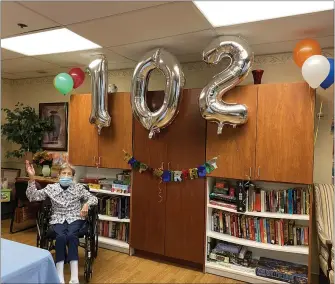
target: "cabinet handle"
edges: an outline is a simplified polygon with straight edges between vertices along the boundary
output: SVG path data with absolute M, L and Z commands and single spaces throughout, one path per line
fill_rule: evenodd
M 101 157 L 99 156 L 98 163 L 99 167 L 101 164 Z
M 249 170 L 249 179 L 251 179 L 252 173 L 252 167 L 250 167 Z
M 260 167 L 258 167 L 258 177 L 260 177 Z
M 94 164 L 96 167 L 96 156 L 94 156 Z

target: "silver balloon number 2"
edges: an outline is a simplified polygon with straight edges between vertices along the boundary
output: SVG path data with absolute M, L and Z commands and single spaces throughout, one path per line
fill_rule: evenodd
M 111 118 L 108 112 L 108 99 L 107 95 L 108 89 L 108 63 L 106 58 L 104 56 L 91 62 L 86 70 L 91 77 L 92 99 L 92 105 L 91 114 L 89 120 L 90 124 L 95 124 L 98 130 L 98 134 L 100 135 L 102 127 L 110 127 Z
M 199 97 L 199 106 L 202 117 L 210 121 L 218 123 L 218 127 L 217 134 L 221 134 L 223 126 L 226 124 L 231 125 L 234 127 L 246 123 L 248 118 L 248 109 L 246 105 L 229 103 L 224 103 L 223 98 L 224 94 L 241 82 L 248 74 L 253 64 L 254 56 L 247 42 L 242 38 L 235 36 L 223 36 L 214 40 L 203 52 L 203 60 L 209 64 L 218 64 L 223 58 L 228 57 L 230 62 L 226 69 L 214 76 L 212 80 L 204 87 Z
M 184 75 L 180 64 L 176 58 L 170 53 L 163 49 L 159 48 L 146 53 L 136 67 L 133 74 L 131 88 L 131 102 L 133 113 L 136 118 L 149 132 L 149 139 L 153 138 L 155 134 L 160 132 L 160 129 L 169 125 L 174 119 L 178 113 L 179 106 L 183 87 L 185 83 Z M 165 92 L 164 100 L 162 106 L 156 112 L 151 112 L 146 103 L 146 95 L 150 73 L 155 69 L 159 69 L 164 75 L 166 79 Z

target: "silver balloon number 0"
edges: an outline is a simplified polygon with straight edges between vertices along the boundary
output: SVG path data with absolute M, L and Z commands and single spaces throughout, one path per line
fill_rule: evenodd
M 174 119 L 178 113 L 179 106 L 183 87 L 185 83 L 184 75 L 180 64 L 176 58 L 170 53 L 163 49 L 159 48 L 146 53 L 136 67 L 133 74 L 131 88 L 131 102 L 133 113 L 136 118 L 149 132 L 149 139 L 153 138 L 155 134 L 160 132 L 161 129 L 169 125 Z M 165 92 L 164 100 L 162 106 L 157 111 L 153 112 L 148 108 L 146 101 L 146 95 L 150 73 L 155 69 L 159 69 L 164 75 L 166 79 Z
M 90 116 L 89 121 L 91 124 L 95 124 L 98 130 L 98 134 L 100 135 L 102 127 L 110 127 L 111 118 L 108 112 L 107 104 L 108 100 L 107 96 L 108 90 L 108 63 L 106 58 L 103 55 L 102 57 L 91 62 L 86 70 L 91 77 L 92 95 L 92 107 Z
M 248 74 L 253 64 L 254 56 L 247 42 L 242 38 L 235 36 L 223 36 L 214 40 L 203 52 L 203 60 L 209 64 L 218 64 L 223 58 L 228 57 L 230 62 L 226 69 L 214 76 L 212 80 L 204 87 L 199 97 L 199 104 L 201 115 L 206 119 L 218 123 L 218 127 L 217 134 L 221 134 L 223 126 L 226 124 L 231 125 L 234 127 L 246 123 L 248 118 L 248 109 L 246 105 L 230 103 L 224 103 L 223 98 L 224 94 L 241 82 Z

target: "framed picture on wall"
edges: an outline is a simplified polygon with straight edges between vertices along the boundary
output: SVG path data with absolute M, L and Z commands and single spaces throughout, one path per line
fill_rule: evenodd
M 68 102 L 61 102 L 57 103 L 39 103 L 39 116 L 42 118 L 49 118 L 53 121 L 55 126 L 54 130 L 50 132 L 46 132 L 43 138 L 42 143 L 42 147 L 44 150 L 59 151 L 67 151 L 68 133 Z

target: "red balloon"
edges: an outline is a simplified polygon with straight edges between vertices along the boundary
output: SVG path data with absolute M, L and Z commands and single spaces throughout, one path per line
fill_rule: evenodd
M 79 68 L 72 68 L 69 72 L 68 74 L 72 77 L 74 84 L 73 88 L 75 89 L 79 87 L 84 81 L 85 77 L 85 73 Z

